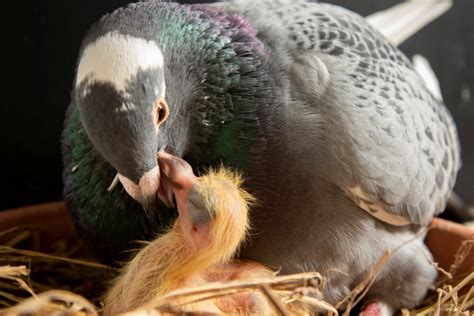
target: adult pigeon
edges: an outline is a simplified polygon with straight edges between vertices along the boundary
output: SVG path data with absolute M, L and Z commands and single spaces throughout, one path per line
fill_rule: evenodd
M 63 139 L 65 195 L 79 234 L 102 259 L 112 260 L 124 250 L 135 247 L 134 240 L 149 238 L 172 217 L 173 197 L 160 175 L 156 154 L 162 151 L 184 159 L 197 169 L 220 164 L 240 170 L 247 179 L 246 187 L 260 202 L 251 211 L 252 237 L 240 254 L 286 273 L 314 270 L 322 273 L 329 279 L 324 294 L 328 302 L 337 303 L 361 280 L 386 250 L 392 249 L 413 238 L 418 230 L 428 225 L 432 218 L 443 210 L 460 166 L 459 146 L 454 122 L 444 105 L 432 96 L 406 57 L 359 16 L 338 6 L 300 1 L 258 1 L 242 0 L 211 5 L 180 5 L 175 3 L 152 1 L 131 4 L 105 16 L 89 30 L 80 49 L 72 101 L 67 114 Z M 418 304 L 437 274 L 429 261 L 430 255 L 420 236 L 395 252 L 365 296 L 387 312 Z M 108 186 L 117 178 L 123 187 Z

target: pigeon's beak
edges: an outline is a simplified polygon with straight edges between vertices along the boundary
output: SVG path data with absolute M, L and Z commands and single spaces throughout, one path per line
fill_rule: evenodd
M 160 182 L 161 182 L 160 171 L 158 164 L 157 166 L 147 172 L 139 179 L 138 183 L 134 182 L 128 178 L 118 173 L 118 178 L 129 195 L 143 206 L 147 212 L 155 212 L 158 208 L 158 197 L 159 191 L 163 189 Z M 171 203 L 167 203 L 169 200 L 162 199 L 168 207 L 172 207 Z
M 119 180 L 129 195 L 138 202 L 148 211 L 157 211 L 158 199 L 162 201 L 169 208 L 175 208 L 175 198 L 180 198 L 180 196 L 175 196 L 174 192 L 185 191 L 194 185 L 198 178 L 193 174 L 192 167 L 184 160 L 180 158 L 161 151 L 158 155 L 158 165 L 146 173 L 139 179 L 138 184 L 126 177 L 120 174 L 118 176 Z

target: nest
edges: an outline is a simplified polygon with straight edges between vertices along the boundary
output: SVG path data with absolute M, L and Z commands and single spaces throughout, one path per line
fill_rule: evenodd
M 34 250 L 33 244 L 38 248 L 38 238 L 30 230 L 17 230 L 14 237 L 0 247 L 0 308 L 0 312 L 9 315 L 100 315 L 101 309 L 100 297 L 105 289 L 104 286 L 115 271 L 109 267 L 93 261 L 87 254 L 81 244 L 77 241 L 58 240 L 52 243 L 48 252 Z M 287 305 L 296 301 L 310 306 L 321 314 L 338 315 L 338 310 L 344 310 L 342 315 L 348 315 L 355 310 L 390 257 L 408 241 L 397 248 L 386 252 L 372 268 L 364 279 L 342 300 L 334 306 L 324 301 L 320 296 L 325 284 L 325 278 L 316 272 L 282 276 L 266 279 L 242 280 L 214 283 L 199 287 L 179 289 L 155 300 L 152 306 L 146 310 L 147 315 L 184 314 L 180 306 L 173 305 L 172 301 L 177 298 L 186 298 L 187 302 L 207 300 L 243 292 L 261 291 L 281 315 L 292 315 Z M 474 244 L 474 240 L 465 240 L 457 252 L 454 262 L 447 272 L 433 263 L 439 270 L 441 277 L 422 305 L 414 310 L 403 309 L 400 315 L 471 315 L 474 308 L 474 271 L 463 275 L 457 271 L 466 259 Z M 30 249 L 19 249 L 24 244 L 28 244 Z M 197 311 L 191 314 L 201 314 Z M 129 315 L 139 315 L 133 312 Z

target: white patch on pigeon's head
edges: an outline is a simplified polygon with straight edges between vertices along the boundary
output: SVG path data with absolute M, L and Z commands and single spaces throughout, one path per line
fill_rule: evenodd
M 94 42 L 88 45 L 84 50 L 78 66 L 76 81 L 76 86 L 78 86 L 86 79 L 92 82 L 106 82 L 111 83 L 120 91 L 125 91 L 126 82 L 138 73 L 139 69 L 145 71 L 148 69 L 156 67 L 163 68 L 163 55 L 156 43 L 140 38 L 120 34 L 116 32 L 111 32 L 99 38 Z M 165 92 L 164 82 L 162 87 L 158 87 L 154 90 L 161 90 L 163 97 Z

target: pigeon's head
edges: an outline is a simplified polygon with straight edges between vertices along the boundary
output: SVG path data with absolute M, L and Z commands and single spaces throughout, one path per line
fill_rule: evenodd
M 236 139 L 246 125 L 235 119 L 239 111 L 251 117 L 253 112 L 238 106 L 251 103 L 249 99 L 262 81 L 257 80 L 260 62 L 260 58 L 255 52 L 259 46 L 252 31 L 244 19 L 226 16 L 223 12 L 212 8 L 180 6 L 173 3 L 143 2 L 135 4 L 106 16 L 93 26 L 84 39 L 79 56 L 75 81 L 74 99 L 84 131 L 97 151 L 116 171 L 127 193 L 148 210 L 154 211 L 160 199 L 169 207 L 174 206 L 172 192 L 163 185 L 157 160 L 159 152 L 166 152 L 181 158 L 204 147 L 208 149 L 213 146 L 222 152 L 232 147 L 221 146 L 229 139 Z M 215 156 L 232 155 L 226 152 Z M 224 135 L 225 139 L 220 139 L 215 135 Z
M 161 150 L 165 150 L 168 144 L 162 130 L 170 115 L 170 109 L 165 98 L 166 88 L 163 69 L 164 65 L 163 53 L 155 42 L 114 32 L 110 32 L 100 37 L 84 48 L 78 66 L 76 78 L 75 101 L 79 111 L 82 124 L 90 140 L 103 157 L 117 170 L 119 179 L 129 194 L 147 208 L 155 207 L 157 191 L 160 180 L 160 173 L 157 161 L 157 153 Z M 163 196 L 163 200 L 170 204 L 169 198 Z

